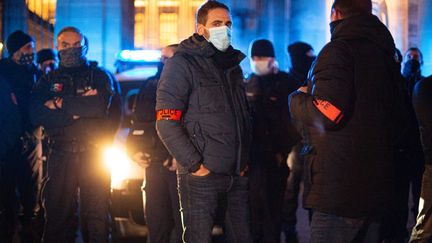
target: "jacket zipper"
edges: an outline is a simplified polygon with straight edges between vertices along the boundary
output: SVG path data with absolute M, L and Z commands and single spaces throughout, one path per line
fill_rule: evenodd
M 222 72 L 224 73 L 224 79 L 227 84 L 228 84 L 230 95 L 230 104 L 234 113 L 235 120 L 236 124 L 236 130 L 238 143 L 238 147 L 236 153 L 237 160 L 236 169 L 236 174 L 240 174 L 241 159 L 242 149 L 242 140 L 240 130 L 240 126 L 239 122 L 238 115 L 241 111 L 236 110 L 234 99 L 234 95 L 231 83 L 229 78 L 229 75 L 234 68 L 231 68 L 226 71 Z

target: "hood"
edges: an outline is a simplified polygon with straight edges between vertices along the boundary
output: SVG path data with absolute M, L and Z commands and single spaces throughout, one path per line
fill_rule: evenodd
M 177 48 L 176 53 L 186 53 L 189 55 L 196 56 L 200 56 L 208 58 L 212 57 L 219 52 L 214 46 L 203 37 L 195 33 L 187 39 L 183 41 L 179 44 L 179 47 Z M 238 62 L 242 61 L 246 56 L 241 52 L 237 50 L 234 49 L 230 46 L 226 53 L 230 52 L 232 54 L 237 55 L 236 60 L 238 57 Z
M 375 16 L 371 14 L 365 14 L 363 15 L 359 15 L 339 21 L 331 23 L 331 25 L 335 25 L 333 30 L 331 40 L 336 40 L 366 39 L 374 43 L 382 49 L 387 53 L 394 56 L 395 52 L 395 47 L 394 40 L 391 34 L 385 25 Z

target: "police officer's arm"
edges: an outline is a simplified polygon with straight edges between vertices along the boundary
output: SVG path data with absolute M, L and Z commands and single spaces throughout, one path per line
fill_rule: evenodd
M 30 108 L 30 117 L 31 121 L 34 126 L 43 126 L 46 128 L 58 128 L 67 126 L 72 124 L 74 120 L 73 115 L 68 113 L 63 110 L 59 109 L 50 109 L 45 106 L 45 102 L 53 98 L 50 90 L 51 86 L 45 77 L 41 77 L 36 85 L 32 90 Z
M 418 121 L 421 134 L 421 139 L 424 153 L 426 157 L 425 158 L 426 164 L 430 166 L 432 162 L 432 157 L 430 156 L 432 152 L 432 111 L 431 107 L 432 103 L 432 79 L 428 78 L 421 81 L 416 84 L 413 91 L 413 103 L 415 111 Z
M 300 123 L 309 126 L 315 126 L 327 129 L 337 129 L 344 119 L 346 119 L 351 111 L 354 101 L 354 70 L 352 57 L 347 48 L 339 43 L 329 43 L 322 51 L 318 57 L 317 62 L 313 69 L 312 78 L 313 81 L 311 93 L 295 92 L 290 95 L 290 108 L 291 116 Z
M 106 118 L 110 107 L 111 101 L 115 91 L 113 82 L 107 73 L 100 71 L 96 72 L 95 70 L 94 77 L 94 81 L 96 86 L 97 94 L 89 96 L 81 96 L 71 97 L 73 96 L 64 97 L 62 103 L 62 109 L 68 113 L 72 114 L 81 118 Z
M 0 116 L 0 159 L 6 152 L 6 151 L 14 146 L 18 140 L 21 133 L 21 119 L 17 104 L 15 103 L 16 99 L 11 91 L 5 81 L 0 79 L 0 110 L 2 114 Z
M 191 71 L 186 67 L 186 61 L 181 55 L 177 55 L 172 58 L 168 59 L 158 85 L 157 93 L 156 106 L 157 115 L 156 128 L 159 136 L 171 154 L 178 162 L 182 166 L 191 171 L 198 169 L 202 157 L 190 140 L 189 135 L 181 124 L 180 117 L 187 109 L 189 101 L 189 95 L 192 88 L 190 77 L 192 77 Z

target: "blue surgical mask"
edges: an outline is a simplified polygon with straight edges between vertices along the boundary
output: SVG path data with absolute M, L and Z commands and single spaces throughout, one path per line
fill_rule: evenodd
M 209 28 L 210 37 L 209 37 L 208 41 L 212 43 L 218 50 L 223 52 L 226 51 L 231 44 L 231 30 L 229 27 L 225 26 L 220 26 L 222 27 L 217 27 Z

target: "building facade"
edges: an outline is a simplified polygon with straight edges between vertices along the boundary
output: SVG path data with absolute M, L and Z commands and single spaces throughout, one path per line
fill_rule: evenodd
M 38 49 L 55 46 L 54 36 L 61 28 L 72 25 L 81 29 L 87 36 L 90 42 L 90 58 L 97 61 L 108 69 L 113 70 L 117 52 L 124 49 L 158 49 L 166 45 L 177 43 L 191 35 L 195 29 L 195 11 L 205 0 L 65 0 L 0 0 L 0 42 L 4 44 L 6 37 L 16 29 L 22 29 L 35 37 Z M 317 53 L 330 39 L 329 25 L 330 11 L 332 0 L 220 0 L 230 6 L 234 23 L 233 36 L 234 46 L 247 54 L 250 42 L 257 38 L 268 38 L 275 44 L 276 55 L 280 68 L 286 70 L 291 66 L 287 53 L 287 45 L 298 40 L 310 43 Z M 432 73 L 432 15 L 432 1 L 426 0 L 373 0 L 373 12 L 387 25 L 394 36 L 397 47 L 403 52 L 409 47 L 416 46 L 424 50 L 425 60 L 425 74 Z M 242 64 L 246 72 L 250 71 L 247 59 Z

